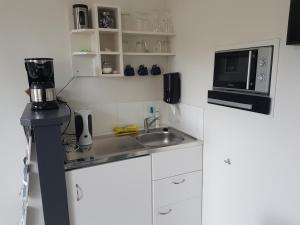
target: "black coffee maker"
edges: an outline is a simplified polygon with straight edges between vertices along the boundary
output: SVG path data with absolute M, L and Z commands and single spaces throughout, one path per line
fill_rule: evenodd
M 25 67 L 27 72 L 30 91 L 30 97 L 32 105 L 32 110 L 43 110 L 54 109 L 58 108 L 58 103 L 56 99 L 53 63 L 53 58 L 25 58 Z

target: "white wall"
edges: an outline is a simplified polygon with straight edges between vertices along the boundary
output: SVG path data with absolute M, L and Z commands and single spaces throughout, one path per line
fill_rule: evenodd
M 299 95 L 300 47 L 290 46 L 285 45 L 289 3 L 288 0 L 205 0 L 168 0 L 172 9 L 177 32 L 176 43 L 177 55 L 173 63 L 173 68 L 183 73 L 182 98 L 184 103 L 205 109 L 204 180 L 203 225 L 277 225 L 282 224 L 295 225 L 300 223 L 299 209 L 300 205 L 300 183 L 299 176 L 300 166 L 299 162 L 300 156 L 299 146 L 300 110 Z M 213 50 L 219 46 L 227 46 L 281 37 L 277 89 L 275 103 L 275 112 L 273 117 L 207 104 L 207 90 L 212 86 L 211 81 L 213 73 Z M 223 160 L 231 157 L 232 165 L 228 166 Z
M 17 224 L 21 214 L 20 208 L 21 204 L 19 193 L 21 185 L 21 173 L 22 159 L 25 155 L 25 141 L 24 134 L 20 125 L 19 120 L 25 105 L 29 100 L 23 91 L 28 88 L 24 62 L 24 58 L 34 56 L 46 56 L 55 58 L 55 68 L 58 87 L 67 80 L 70 73 L 68 34 L 66 19 L 66 2 L 58 0 L 46 1 L 37 1 L 32 0 L 26 1 L 18 1 L 2 0 L 0 10 L 0 50 L 1 85 L 0 94 L 2 103 L 0 108 L 1 128 L 0 126 L 1 152 L 0 177 L 1 177 L 0 198 L 0 225 Z
M 19 219 L 21 202 L 18 196 L 21 184 L 22 160 L 25 154 L 25 140 L 22 128 L 18 122 L 26 103 L 30 101 L 23 91 L 28 88 L 26 73 L 24 66 L 24 57 L 53 57 L 55 61 L 55 73 L 56 85 L 59 90 L 71 78 L 71 70 L 69 37 L 69 13 L 72 2 L 68 0 L 32 0 L 22 1 L 2 0 L 0 10 L 0 65 L 1 71 L 0 76 L 1 82 L 0 94 L 2 104 L 0 108 L 1 128 L 0 127 L 1 153 L 0 175 L 1 179 L 0 194 L 0 225 L 18 224 Z M 108 102 L 115 103 L 128 103 L 138 101 L 161 100 L 161 79 L 133 79 L 128 80 L 118 79 L 76 79 L 63 94 L 67 98 L 69 98 L 78 105 L 88 106 L 96 103 L 100 106 Z M 148 1 L 134 0 L 107 0 L 105 3 L 120 4 L 126 8 L 140 9 L 161 7 L 164 2 L 157 0 Z

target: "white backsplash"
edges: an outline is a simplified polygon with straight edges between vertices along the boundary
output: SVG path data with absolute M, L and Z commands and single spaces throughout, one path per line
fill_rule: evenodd
M 193 106 L 181 103 L 177 105 L 173 105 L 167 104 L 162 102 L 162 106 L 161 108 L 164 115 L 164 123 L 168 124 L 178 129 L 199 139 L 203 140 L 204 138 L 204 112 L 203 108 Z
M 160 112 L 160 121 L 161 125 L 167 125 L 172 126 L 202 140 L 203 140 L 203 136 L 204 110 L 201 108 L 184 104 L 173 105 L 167 104 L 162 101 L 145 101 L 141 102 L 114 103 L 110 104 L 95 104 L 87 106 L 72 106 L 73 110 L 85 109 L 89 109 L 92 111 L 93 119 L 93 132 L 95 136 L 112 132 L 112 128 L 117 126 L 136 125 L 142 129 L 144 124 L 144 118 L 148 117 L 150 116 L 149 107 L 152 106 Z M 69 128 L 74 131 L 74 125 Z
M 85 109 L 89 109 L 92 111 L 93 119 L 93 132 L 95 136 L 103 134 L 111 133 L 113 128 L 117 126 L 136 125 L 143 129 L 144 119 L 145 118 L 150 116 L 149 107 L 152 106 L 157 110 L 161 111 L 161 101 L 146 101 L 144 102 L 131 102 L 123 103 L 101 104 L 96 104 L 84 106 L 80 106 L 72 105 L 73 110 Z M 70 130 L 74 130 L 74 126 L 70 126 Z M 164 115 L 161 115 L 161 120 L 163 120 Z

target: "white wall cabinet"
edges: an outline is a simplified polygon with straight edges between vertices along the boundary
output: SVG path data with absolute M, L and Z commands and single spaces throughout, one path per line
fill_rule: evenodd
M 150 156 L 146 156 L 97 166 L 81 169 L 71 171 L 66 173 L 66 177 L 68 190 L 69 206 L 69 210 L 71 225 L 98 225 L 102 224 L 109 225 L 152 225 L 152 220 L 151 177 L 151 167 Z

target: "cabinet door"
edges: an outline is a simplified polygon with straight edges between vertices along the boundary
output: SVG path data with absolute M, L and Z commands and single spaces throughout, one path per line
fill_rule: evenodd
M 66 176 L 68 189 L 69 206 L 69 210 L 71 225 L 151 225 L 151 167 L 150 156 L 146 156 L 97 166 L 67 172 Z
M 155 209 L 154 212 L 154 225 L 201 225 L 201 198 L 194 198 L 189 200 L 188 200 L 172 205 L 161 208 Z

